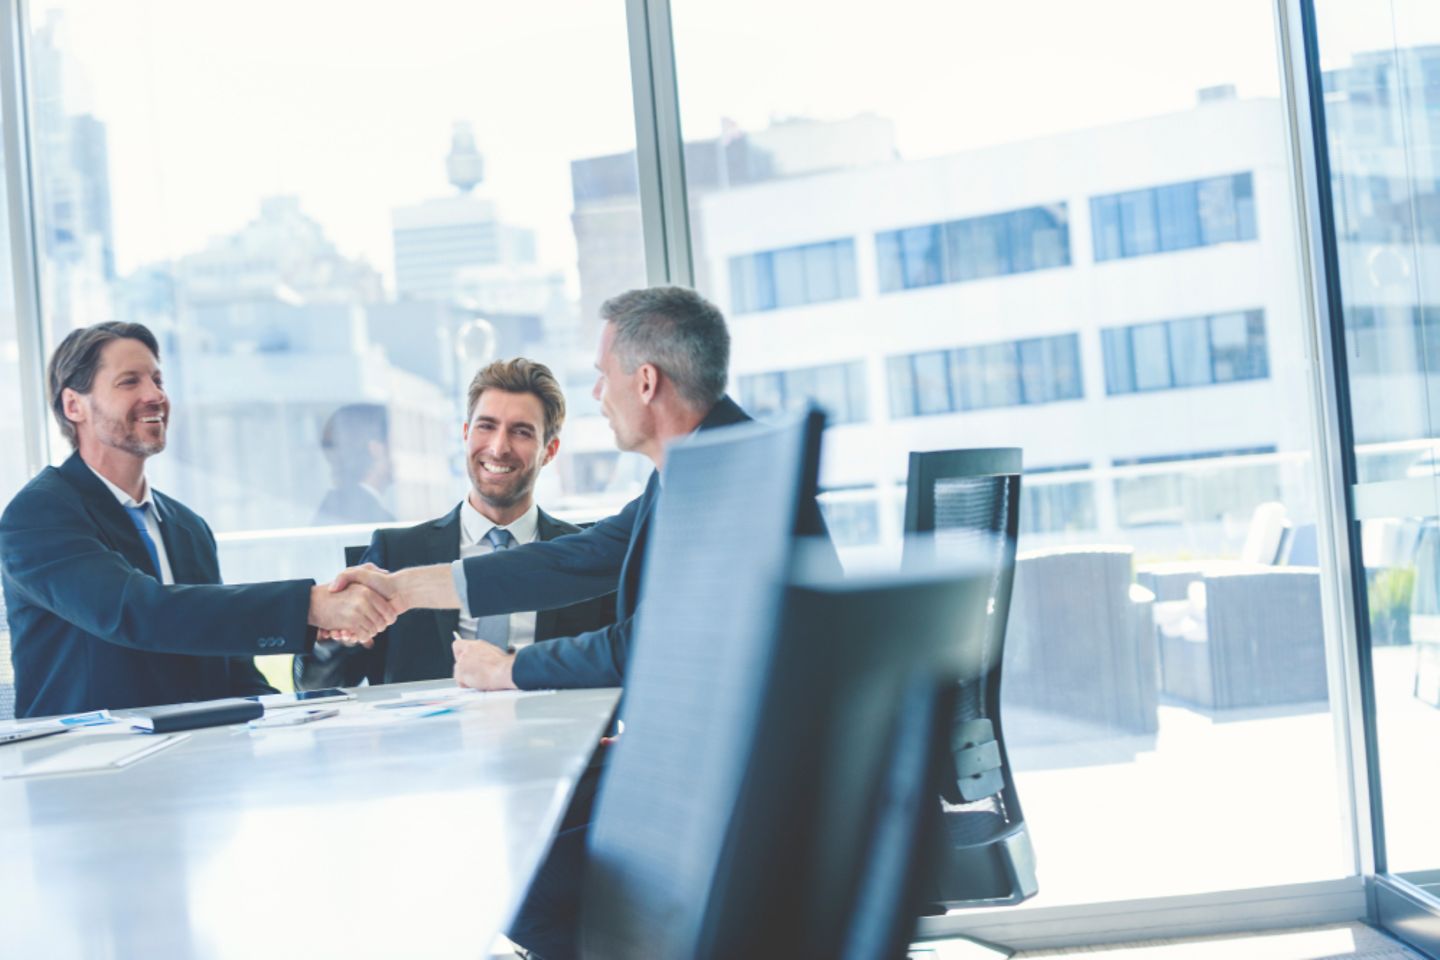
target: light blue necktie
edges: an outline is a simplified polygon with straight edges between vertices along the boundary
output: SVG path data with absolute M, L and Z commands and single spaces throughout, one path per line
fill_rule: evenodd
M 136 528 L 141 540 L 151 559 L 156 578 L 161 579 L 163 575 L 161 569 L 156 545 L 149 532 L 146 519 L 149 504 L 137 506 L 124 506 Z
M 476 624 L 476 638 L 493 644 L 502 650 L 508 649 L 510 629 L 510 613 L 479 617 Z M 508 530 L 494 526 L 486 535 L 486 539 L 491 543 L 493 553 L 509 549 L 513 544 L 513 538 Z

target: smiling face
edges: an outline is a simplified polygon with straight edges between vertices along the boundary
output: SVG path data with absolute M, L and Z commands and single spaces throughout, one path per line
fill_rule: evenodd
M 120 338 L 105 345 L 89 394 L 82 394 L 68 388 L 63 396 L 65 416 L 75 424 L 80 448 L 102 456 L 109 451 L 117 451 L 143 460 L 165 449 L 170 408 L 158 360 L 148 347 L 136 339 Z
M 529 393 L 515 393 L 490 387 L 480 394 L 470 419 L 463 431 L 466 448 L 467 471 L 472 485 L 471 500 L 476 509 L 489 516 L 496 510 L 507 514 L 502 522 L 509 522 L 529 508 L 536 479 L 541 468 L 552 460 L 559 448 L 559 436 L 544 441 L 544 407 L 539 397 Z

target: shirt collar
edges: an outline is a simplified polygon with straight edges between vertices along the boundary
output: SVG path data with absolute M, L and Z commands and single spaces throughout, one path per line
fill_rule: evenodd
M 461 533 L 462 545 L 472 545 L 480 542 L 496 524 L 475 509 L 467 497 L 461 503 Z M 503 527 L 510 532 L 515 543 L 520 544 L 532 542 L 536 537 L 538 530 L 538 504 L 532 501 L 528 510 L 513 522 Z
M 146 478 L 142 477 L 142 498 L 137 501 L 126 492 L 97 471 L 87 463 L 86 467 L 99 478 L 124 507 L 134 507 L 153 506 L 153 497 Z

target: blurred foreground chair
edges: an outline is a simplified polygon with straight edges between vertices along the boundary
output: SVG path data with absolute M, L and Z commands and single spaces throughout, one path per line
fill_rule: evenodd
M 910 453 L 905 518 L 905 565 L 959 553 L 980 553 L 986 560 L 987 613 L 977 637 L 969 624 L 952 625 L 956 646 L 979 643 L 979 661 L 984 668 L 959 686 L 948 738 L 947 777 L 942 791 L 944 844 L 936 859 L 933 885 L 926 893 L 942 908 L 1017 903 L 1037 893 L 1034 851 L 1024 819 L 1005 746 L 1001 718 L 1001 682 L 1018 532 L 1022 451 L 1016 447 Z
M 885 958 L 902 956 L 921 904 L 917 881 L 939 778 L 939 728 L 963 665 L 949 625 L 983 616 L 984 584 L 974 573 L 844 582 L 832 571 L 813 577 L 797 571 L 795 534 L 815 496 L 821 417 L 812 414 L 804 425 L 747 425 L 700 435 L 670 451 L 645 574 L 645 598 L 627 678 L 625 726 L 604 780 L 592 829 L 582 932 L 586 957 L 687 957 Z

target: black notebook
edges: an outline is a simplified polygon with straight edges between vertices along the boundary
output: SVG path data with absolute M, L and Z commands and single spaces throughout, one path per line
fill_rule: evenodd
M 146 732 L 165 733 L 205 727 L 245 722 L 262 716 L 265 710 L 259 702 L 243 698 L 228 698 L 215 700 L 111 712 L 117 722 L 126 723 Z

